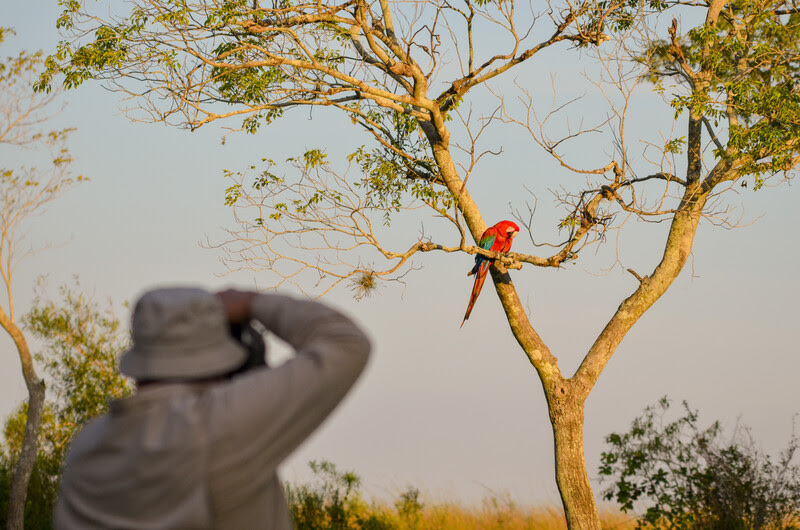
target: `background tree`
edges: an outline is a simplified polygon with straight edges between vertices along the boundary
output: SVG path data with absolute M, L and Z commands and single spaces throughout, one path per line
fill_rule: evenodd
M 97 302 L 81 292 L 80 285 L 61 287 L 59 300 L 48 299 L 42 291 L 23 319 L 26 327 L 42 348 L 35 356 L 37 361 L 44 369 L 50 391 L 44 406 L 38 451 L 25 513 L 25 528 L 52 528 L 52 514 L 56 498 L 63 458 L 71 438 L 84 423 L 107 410 L 109 401 L 129 394 L 132 389 L 131 382 L 118 373 L 117 358 L 128 344 L 128 340 L 111 308 L 101 308 Z M 0 461 L 0 499 L 7 500 L 10 474 L 16 456 L 22 450 L 28 406 L 24 403 L 6 421 Z
M 39 88 L 47 88 L 54 74 L 63 72 L 65 86 L 73 87 L 92 77 L 131 97 L 148 118 L 195 128 L 220 120 L 239 119 L 240 128 L 251 133 L 298 108 L 341 112 L 371 139 L 347 157 L 356 170 L 347 172 L 319 148 L 281 162 L 265 158 L 255 174 L 230 172 L 235 181 L 226 195 L 240 225 L 224 245 L 232 267 L 262 271 L 276 285 L 293 282 L 318 294 L 349 280 L 362 295 L 383 280 L 400 279 L 411 269 L 411 258 L 421 252 L 481 253 L 496 260 L 491 275 L 512 332 L 541 379 L 553 427 L 557 483 L 571 528 L 600 528 L 583 456 L 583 413 L 585 401 L 617 346 L 646 310 L 664 294 L 686 264 L 701 217 L 730 224 L 721 194 L 738 182 L 760 187 L 766 178 L 791 171 L 797 162 L 797 24 L 793 4 L 781 2 L 596 2 L 534 4 L 515 2 L 402 2 L 353 0 L 337 3 L 136 0 L 124 11 L 108 17 L 78 3 L 68 3 L 59 24 L 70 37 L 49 60 Z M 575 260 L 629 218 L 668 223 L 669 229 L 647 275 L 629 269 L 637 284 L 610 317 L 573 376 L 563 375 L 554 356 L 533 326 L 507 271 L 525 266 L 558 267 Z M 467 243 L 467 236 L 477 241 L 487 226 L 468 182 L 491 151 L 480 146 L 490 128 L 503 124 L 527 135 L 569 173 L 583 176 L 563 183 L 557 196 L 563 215 L 553 228 L 554 251 L 544 256 L 515 253 L 499 257 Z M 575 61 L 593 58 L 596 73 L 587 81 L 608 97 L 608 116 L 586 127 L 565 127 L 574 107 L 558 101 L 542 116 L 530 94 L 510 77 L 544 50 L 561 44 L 579 48 Z M 628 106 L 643 76 L 654 83 L 685 132 L 635 154 L 626 138 Z M 607 154 L 591 163 L 584 152 L 565 148 L 588 134 L 606 131 Z M 659 15 L 667 10 L 698 24 L 692 28 L 658 26 Z M 418 235 L 388 229 L 408 217 L 427 225 Z M 499 194 L 517 197 L 521 191 L 497 182 Z M 530 230 L 534 208 L 518 217 Z M 517 89 L 520 105 L 508 96 Z
M 52 165 L 48 168 L 34 167 L 0 168 L 0 273 L 6 293 L 6 305 L 0 307 L 0 325 L 11 337 L 18 353 L 28 394 L 24 436 L 20 449 L 15 455 L 16 461 L 8 508 L 8 529 L 19 529 L 23 528 L 24 508 L 28 485 L 36 457 L 38 436 L 45 399 L 45 384 L 37 374 L 28 343 L 17 322 L 12 289 L 14 273 L 19 262 L 33 253 L 26 243 L 26 222 L 43 211 L 47 204 L 60 196 L 83 178 L 70 176 L 68 169 L 72 159 L 64 144 L 70 130 L 48 130 L 43 128 L 59 109 L 54 108 L 56 94 L 47 95 L 34 92 L 33 81 L 37 79 L 43 67 L 43 54 L 23 52 L 0 63 L 0 149 L 32 149 L 49 154 Z M 0 44 L 9 33 L 8 29 L 0 28 Z
M 698 426 L 698 413 L 683 402 L 684 416 L 671 421 L 666 420 L 670 402 L 664 397 L 658 404 L 646 408 L 643 414 L 632 422 L 630 432 L 610 434 L 606 439 L 608 450 L 602 454 L 600 472 L 602 479 L 613 483 L 602 493 L 606 500 L 616 500 L 625 512 L 645 510 L 636 527 L 688 529 L 698 528 L 727 530 L 772 528 L 777 529 L 797 528 L 800 521 L 800 470 L 794 460 L 799 441 L 793 436 L 775 463 L 757 449 L 746 428 L 738 427 L 729 438 L 723 440 L 723 430 L 718 421 L 703 429 Z

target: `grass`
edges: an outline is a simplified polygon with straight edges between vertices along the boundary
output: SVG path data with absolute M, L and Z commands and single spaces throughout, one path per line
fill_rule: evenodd
M 402 521 L 396 528 L 404 530 L 408 529 L 425 530 L 450 529 L 477 530 L 566 530 L 566 525 L 562 510 L 554 507 L 547 508 L 535 507 L 521 507 L 509 502 L 495 498 L 490 498 L 483 501 L 482 506 L 466 507 L 452 503 L 437 503 L 423 507 L 415 521 Z M 635 525 L 631 518 L 622 514 L 608 512 L 601 514 L 602 526 L 607 529 L 632 529 Z
M 525 530 L 565 530 L 566 526 L 562 510 L 555 507 L 544 508 L 522 507 L 510 499 L 495 496 L 486 498 L 479 506 L 469 506 L 447 501 L 421 501 L 419 489 L 411 487 L 397 497 L 394 503 L 378 502 L 367 502 L 360 493 L 360 479 L 353 473 L 340 473 L 331 462 L 310 462 L 315 478 L 313 482 L 297 486 L 286 484 L 287 499 L 298 530 Z M 635 528 L 635 520 L 618 512 L 604 511 L 601 515 L 602 526 L 606 529 L 625 530 Z

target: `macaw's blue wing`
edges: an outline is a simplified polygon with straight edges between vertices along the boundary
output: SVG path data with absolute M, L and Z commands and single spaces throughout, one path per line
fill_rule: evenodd
M 493 245 L 497 235 L 495 231 L 489 228 L 482 236 L 479 243 L 482 249 L 490 250 Z
M 496 234 L 489 229 L 487 229 L 482 236 L 479 243 L 480 247 L 486 250 L 492 250 L 492 247 L 496 239 Z M 475 263 L 472 269 L 468 272 L 467 277 L 478 273 L 481 268 L 488 269 L 489 263 L 488 259 L 484 256 L 480 254 L 476 254 L 475 259 Z

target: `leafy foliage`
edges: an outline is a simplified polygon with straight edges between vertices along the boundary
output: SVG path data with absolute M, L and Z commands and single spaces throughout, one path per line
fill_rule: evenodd
M 26 528 L 52 528 L 51 514 L 55 503 L 62 461 L 71 438 L 82 424 L 107 410 L 109 400 L 123 397 L 132 391 L 131 383 L 117 372 L 116 359 L 128 342 L 121 331 L 119 322 L 109 310 L 101 310 L 96 303 L 78 292 L 78 285 L 72 288 L 65 286 L 60 289 L 61 299 L 57 301 L 37 297 L 32 308 L 25 317 L 25 322 L 32 335 L 41 341 L 43 348 L 36 356 L 38 362 L 44 367 L 50 390 L 43 417 L 37 457 L 30 486 L 26 508 Z M 0 465 L 0 517 L 5 517 L 3 503 L 7 503 L 14 461 L 21 448 L 27 413 L 27 404 L 23 404 L 6 420 Z
M 395 507 L 402 519 L 412 525 L 416 524 L 420 517 L 420 513 L 424 507 L 420 500 L 420 490 L 414 487 L 410 487 L 404 492 L 403 492 L 395 503 Z
M 670 406 L 667 398 L 662 398 L 657 405 L 646 408 L 643 414 L 632 422 L 630 431 L 622 434 L 612 433 L 606 439 L 609 449 L 601 455 L 600 476 L 605 480 L 613 480 L 613 484 L 602 493 L 606 500 L 616 500 L 625 512 L 633 511 L 639 506 L 646 507 L 638 524 L 639 528 L 653 528 L 741 530 L 773 528 L 787 529 L 800 528 L 800 469 L 793 462 L 799 443 L 794 435 L 776 462 L 755 448 L 746 430 L 738 429 L 731 441 L 723 441 L 721 427 L 718 421 L 703 430 L 697 426 L 698 414 L 684 402 L 684 416 L 666 423 L 665 416 Z
M 324 460 L 320 462 L 313 461 L 308 464 L 318 479 L 315 483 L 295 487 L 289 484 L 285 485 L 290 510 L 298 530 L 358 529 L 369 530 L 388 530 L 393 528 L 386 516 L 377 510 L 367 510 L 359 495 L 360 479 L 354 472 L 339 472 L 333 463 Z
M 712 18 L 680 35 L 677 22 L 674 18 L 669 39 L 653 39 L 648 47 L 638 53 L 638 60 L 648 67 L 648 76 L 662 91 L 664 83 L 676 83 L 685 90 L 674 93 L 671 103 L 677 114 L 687 111 L 694 117 L 708 119 L 708 125 L 715 128 L 726 121 L 727 127 L 717 131 L 717 140 L 726 145 L 717 148 L 714 153 L 717 159 L 728 159 L 741 176 L 753 175 L 757 189 L 763 184 L 764 175 L 786 171 L 795 166 L 800 136 L 800 96 L 796 90 L 800 69 L 800 15 L 791 3 L 775 0 L 737 0 L 725 3 L 716 20 Z M 651 4 L 651 10 L 660 11 L 676 7 L 672 2 Z
M 45 96 L 33 93 L 32 84 L 42 70 L 44 61 L 42 52 L 22 52 L 0 61 L 0 114 L 3 118 L 0 128 L 0 156 L 4 160 L 0 165 L 0 224 L 2 235 L 0 239 L 0 254 L 7 263 L 4 275 L 11 276 L 16 260 L 14 254 L 27 255 L 18 249 L 25 232 L 22 226 L 29 218 L 41 213 L 44 207 L 73 187 L 89 179 L 80 175 L 74 176 L 68 172 L 73 159 L 66 145 L 66 141 L 74 129 L 48 130 L 42 126 L 57 113 L 54 95 Z M 29 152 L 49 158 L 49 167 L 26 167 L 19 159 L 25 160 L 24 153 L 21 148 L 27 148 Z M 0 45 L 4 39 L 9 30 L 0 31 Z M 13 167 L 4 165 L 14 159 Z M 13 149 L 13 157 L 9 155 L 7 149 Z
M 27 326 L 35 336 L 44 342 L 45 350 L 37 354 L 37 359 L 44 367 L 45 372 L 49 377 L 49 388 L 57 421 L 73 428 L 106 411 L 108 400 L 121 398 L 131 393 L 132 387 L 128 379 L 120 374 L 116 365 L 118 356 L 127 346 L 129 341 L 123 334 L 118 320 L 110 309 L 103 310 L 92 300 L 77 290 L 81 287 L 77 285 L 73 288 L 62 286 L 60 290 L 61 300 L 55 301 L 37 297 L 25 320 Z
M 409 114 L 396 111 L 383 111 L 371 110 L 365 114 L 365 127 L 379 137 L 386 139 L 386 143 L 368 151 L 362 146 L 348 156 L 348 160 L 359 165 L 364 176 L 360 184 L 365 189 L 371 204 L 388 211 L 397 211 L 415 200 L 422 200 L 437 210 L 451 207 L 453 203 L 452 196 L 447 189 L 442 187 L 443 182 L 435 162 L 426 152 L 428 148 L 418 122 Z M 388 213 L 384 220 L 388 222 Z

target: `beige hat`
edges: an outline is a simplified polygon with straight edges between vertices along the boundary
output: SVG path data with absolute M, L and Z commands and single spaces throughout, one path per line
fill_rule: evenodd
M 247 356 L 245 348 L 231 336 L 225 311 L 219 299 L 204 289 L 187 287 L 158 288 L 147 292 L 136 303 L 132 318 L 133 347 L 120 358 L 120 372 L 139 380 L 178 379 L 196 379 L 220 375 L 233 371 L 244 363 Z

